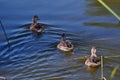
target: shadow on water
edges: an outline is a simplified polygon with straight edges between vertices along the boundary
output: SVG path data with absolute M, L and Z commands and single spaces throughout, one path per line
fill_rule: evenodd
M 112 15 L 114 14 L 112 14 L 96 0 L 91 0 L 90 2 L 89 0 L 87 6 L 91 8 L 91 9 L 88 8 L 85 12 L 85 14 L 89 15 L 91 18 L 91 16 L 95 18 L 91 20 L 93 20 L 93 22 L 84 22 L 84 25 L 87 26 L 95 26 L 110 28 L 108 27 L 113 28 L 119 28 L 120 26 L 119 20 L 118 22 L 116 18 L 116 17 Z M 114 10 L 119 16 L 120 14 L 119 10 L 120 6 L 119 5 L 120 1 L 119 0 L 113 1 L 112 2 L 109 0 L 104 0 L 105 3 L 111 8 L 112 8 L 113 12 Z M 97 19 L 97 21 L 95 17 L 99 17 Z M 116 20 L 112 20 L 115 19 L 116 19 Z M 92 9 L 94 10 L 91 10 Z
M 66 56 L 72 56 L 74 54 L 74 50 L 67 52 L 62 51 L 58 50 Z
M 107 28 L 114 28 L 112 27 L 116 28 L 120 28 L 120 23 L 116 23 L 115 25 L 115 23 L 111 23 L 99 22 L 85 22 L 84 25 L 87 26 L 94 26 Z

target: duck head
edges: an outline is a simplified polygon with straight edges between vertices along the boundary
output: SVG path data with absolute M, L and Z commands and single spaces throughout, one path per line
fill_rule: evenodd
M 96 46 L 92 46 L 91 53 L 91 57 L 97 57 L 96 52 Z
M 38 23 L 36 22 L 40 19 L 39 18 L 36 14 L 33 18 L 33 23 Z
M 61 41 L 66 41 L 66 37 L 64 32 L 61 36 Z

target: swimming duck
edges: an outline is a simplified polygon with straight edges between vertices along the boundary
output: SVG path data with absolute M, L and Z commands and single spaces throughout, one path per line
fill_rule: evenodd
M 6 77 L 0 76 L 0 79 L 7 80 L 8 80 Z
M 61 40 L 59 44 L 58 43 L 57 48 L 61 50 L 62 51 L 68 52 L 73 50 L 73 44 L 69 41 L 66 40 L 66 37 L 64 33 L 61 35 Z
M 30 30 L 35 31 L 39 33 L 41 33 L 43 31 L 43 27 L 45 27 L 41 24 L 37 23 L 38 19 L 39 20 L 38 16 L 35 15 L 33 18 L 33 22 L 30 26 Z
M 96 47 L 94 45 L 91 50 L 91 55 L 85 62 L 85 64 L 89 67 L 95 67 L 99 66 L 101 62 L 100 63 L 101 60 L 100 59 L 96 54 Z

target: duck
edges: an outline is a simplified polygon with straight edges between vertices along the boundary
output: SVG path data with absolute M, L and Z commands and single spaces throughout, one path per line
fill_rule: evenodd
M 33 21 L 29 28 L 30 28 L 30 30 L 40 33 L 44 31 L 43 30 L 44 26 L 36 21 L 40 20 L 39 19 L 39 18 L 36 14 L 33 18 Z
M 66 40 L 66 36 L 64 32 L 61 36 L 61 40 L 59 44 L 57 46 L 58 49 L 62 51 L 67 52 L 72 51 L 74 47 L 72 43 L 71 42 Z
M 6 77 L 0 76 L 0 79 L 7 80 L 8 80 Z
M 85 60 L 85 65 L 87 65 L 89 67 L 97 67 L 101 64 L 101 60 L 96 54 L 96 46 L 92 46 L 91 52 L 91 56 L 87 58 L 86 62 Z

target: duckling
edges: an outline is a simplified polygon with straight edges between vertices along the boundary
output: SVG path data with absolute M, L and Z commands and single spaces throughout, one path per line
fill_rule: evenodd
M 7 80 L 8 80 L 6 77 L 0 76 L 0 79 Z
M 91 55 L 85 62 L 85 64 L 89 67 L 95 67 L 99 66 L 101 62 L 100 63 L 101 60 L 100 59 L 96 54 L 96 46 L 93 46 L 91 50 Z
M 33 18 L 33 22 L 30 26 L 30 30 L 35 31 L 39 33 L 40 33 L 44 30 L 43 29 L 44 26 L 36 22 L 40 19 L 39 18 L 36 14 Z
M 66 37 L 64 33 L 61 35 L 61 40 L 59 44 L 58 43 L 57 48 L 61 50 L 61 51 L 68 52 L 73 50 L 73 44 L 69 41 L 66 40 Z

